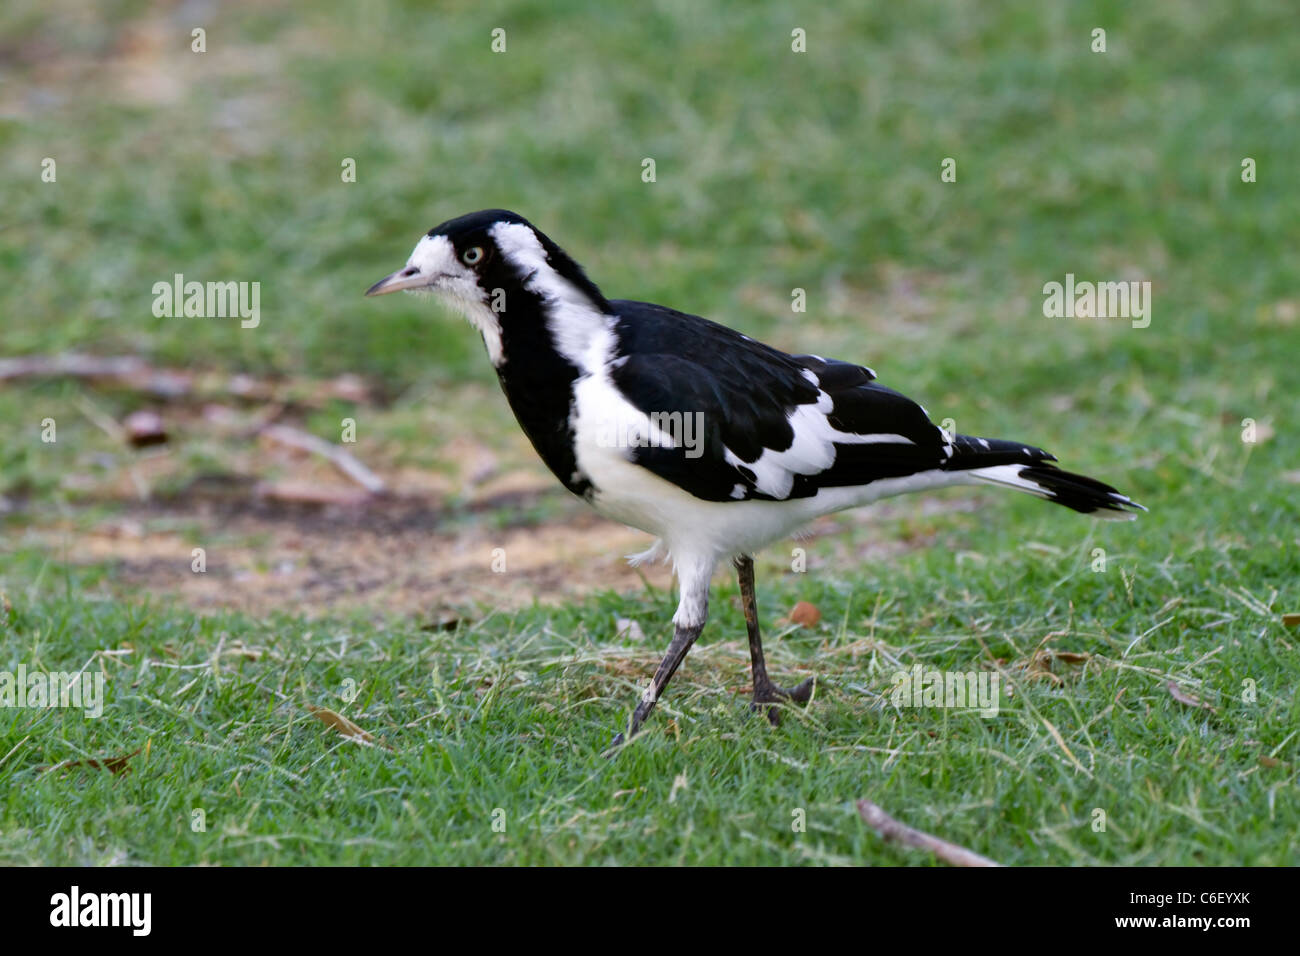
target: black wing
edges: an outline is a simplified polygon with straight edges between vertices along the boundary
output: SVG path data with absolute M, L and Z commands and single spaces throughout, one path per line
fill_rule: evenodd
M 862 366 L 808 355 L 789 355 L 708 320 L 644 302 L 614 301 L 620 347 L 610 375 L 617 388 L 643 413 L 694 416 L 701 426 L 691 442 L 672 447 L 632 448 L 632 460 L 701 499 L 715 501 L 755 499 L 780 500 L 813 496 L 823 487 L 864 485 L 881 478 L 898 477 L 942 467 L 953 446 L 915 402 L 874 382 L 874 373 Z

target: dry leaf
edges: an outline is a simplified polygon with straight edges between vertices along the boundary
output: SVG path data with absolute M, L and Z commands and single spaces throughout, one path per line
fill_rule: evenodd
M 1300 613 L 1286 613 L 1282 615 L 1282 621 L 1284 625 L 1289 628 L 1295 628 L 1300 627 Z
M 118 776 L 130 772 L 129 761 L 140 753 L 142 749 L 138 748 L 130 753 L 110 758 L 88 758 L 84 760 L 65 761 L 55 765 L 37 768 L 37 772 L 47 772 L 85 766 L 96 769 L 105 769 Z
M 799 601 L 790 612 L 789 618 L 791 622 L 806 628 L 816 627 L 821 618 L 821 614 L 818 608 L 810 602 L 804 601 Z
M 320 720 L 343 736 L 363 741 L 367 743 L 375 743 L 375 737 L 347 718 L 330 709 L 311 705 L 307 705 L 307 709 Z
M 1173 681 L 1168 681 L 1165 686 L 1172 697 L 1178 702 L 1189 706 L 1206 709 L 1216 713 L 1216 708 L 1194 696 L 1182 689 Z
M 1269 756 L 1260 756 L 1258 759 L 1259 764 L 1267 768 L 1274 768 L 1281 765 L 1281 761 L 1276 758 Z

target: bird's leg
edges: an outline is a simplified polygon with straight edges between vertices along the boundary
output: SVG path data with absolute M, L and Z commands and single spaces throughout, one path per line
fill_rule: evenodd
M 787 690 L 776 685 L 768 678 L 762 647 L 757 611 L 752 556 L 744 555 L 735 559 L 744 615 L 746 620 L 751 658 L 752 678 L 754 700 L 751 708 L 758 710 L 765 704 L 773 704 L 782 700 L 804 703 L 810 699 L 815 683 L 815 677 L 810 677 L 795 687 Z M 767 718 L 774 726 L 780 723 L 778 708 L 773 706 L 767 709 Z
M 633 713 L 627 734 L 627 739 L 636 734 L 652 710 L 689 650 L 703 630 L 703 622 L 692 626 L 676 625 L 673 639 L 650 684 L 646 689 Z M 619 732 L 611 743 L 611 747 L 617 747 L 625 741 L 625 735 Z

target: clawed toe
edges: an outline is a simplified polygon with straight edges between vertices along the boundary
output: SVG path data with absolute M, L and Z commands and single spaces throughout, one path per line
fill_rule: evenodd
M 787 701 L 803 704 L 810 700 L 816 685 L 816 677 L 809 677 L 790 690 L 770 683 L 755 687 L 751 711 L 758 711 L 766 705 Z M 777 727 L 780 722 L 780 707 L 767 707 L 766 714 L 769 723 Z
M 806 679 L 792 689 L 787 692 L 790 700 L 800 703 L 806 703 L 811 699 L 816 683 L 816 676 Z

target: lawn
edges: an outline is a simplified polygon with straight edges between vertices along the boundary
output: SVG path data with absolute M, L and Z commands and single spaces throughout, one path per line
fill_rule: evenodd
M 0 377 L 0 671 L 103 673 L 104 711 L 0 706 L 0 864 L 921 864 L 930 858 L 883 842 L 854 809 L 865 796 L 899 819 L 1007 864 L 1299 864 L 1300 658 L 1282 614 L 1299 611 L 1300 184 L 1300 44 L 1290 3 L 1035 4 L 849 3 L 804 12 L 785 4 L 446 3 L 183 4 L 11 0 L 0 13 L 0 362 L 64 354 L 126 356 L 191 376 L 184 396 L 67 375 Z M 711 317 L 784 348 L 858 361 L 964 433 L 1026 440 L 1150 507 L 1136 523 L 1100 522 L 993 488 L 904 497 L 817 524 L 811 537 L 759 555 L 759 606 L 776 680 L 820 676 L 817 698 L 773 729 L 748 711 L 748 659 L 735 579 L 718 574 L 709 625 L 644 732 L 612 758 L 603 754 L 667 645 L 674 597 L 664 568 L 635 573 L 616 560 L 644 542 L 595 518 L 554 483 L 517 430 L 473 329 L 422 297 L 363 300 L 365 287 L 402 264 L 421 233 L 448 217 L 494 205 L 518 210 L 569 250 L 610 297 L 644 299 Z M 385 499 L 303 501 L 302 488 L 344 488 L 329 465 L 271 443 L 259 429 L 272 420 L 336 443 L 345 418 L 356 423 L 352 451 L 388 484 Z M 261 319 L 155 317 L 152 288 L 175 276 L 260 283 Z M 1044 316 L 1044 288 L 1065 279 L 1150 282 L 1150 322 Z M 894 705 L 894 674 L 914 668 L 999 675 L 999 713 Z M 130 449 L 121 424 L 142 409 L 162 415 L 167 443 Z M 369 738 L 342 735 L 316 707 L 347 717 Z M 798 600 L 821 611 L 813 627 L 788 622 Z

